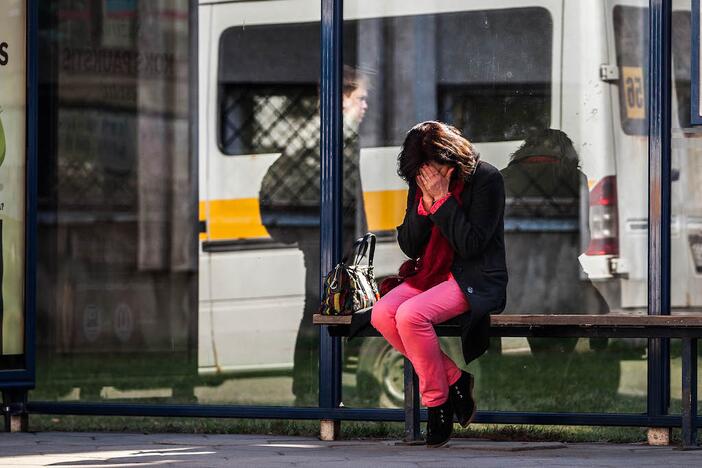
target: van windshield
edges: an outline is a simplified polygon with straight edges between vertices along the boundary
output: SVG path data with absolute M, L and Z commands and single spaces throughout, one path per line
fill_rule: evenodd
M 675 11 L 672 15 L 672 32 L 673 77 L 677 98 L 677 105 L 679 124 L 681 128 L 686 128 L 691 126 L 691 93 L 690 89 L 691 77 L 691 15 L 689 11 Z
M 625 6 L 615 6 L 613 13 L 613 18 L 617 63 L 620 74 L 620 113 L 622 127 L 625 133 L 632 135 L 647 135 L 646 110 L 646 96 L 648 81 L 648 57 L 647 53 L 649 41 L 648 16 L 648 8 Z M 677 99 L 677 109 L 680 128 L 690 127 L 690 92 L 691 58 L 690 44 L 691 30 L 691 15 L 689 11 L 675 11 L 672 15 L 672 40 L 673 74 Z
M 628 6 L 615 6 L 613 10 L 613 23 L 617 65 L 619 69 L 619 86 L 620 116 L 622 128 L 625 133 L 631 135 L 647 135 L 646 107 L 646 99 L 648 60 L 647 52 L 649 43 L 648 14 L 648 9 Z

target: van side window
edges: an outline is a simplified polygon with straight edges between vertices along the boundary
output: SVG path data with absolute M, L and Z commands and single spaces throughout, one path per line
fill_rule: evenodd
M 291 149 L 303 146 L 319 129 L 317 98 L 316 86 L 295 85 L 289 86 L 243 85 L 220 83 L 220 113 L 219 130 L 220 146 L 223 153 L 229 155 L 276 153 L 286 148 Z
M 281 24 L 232 27 L 224 31 L 220 39 L 218 73 L 218 143 L 224 155 L 243 155 L 279 152 L 283 149 L 304 145 L 319 129 L 318 111 L 319 45 L 319 22 L 309 23 Z
M 383 147 L 399 145 L 410 127 L 423 118 L 439 118 L 455 125 L 475 142 L 521 140 L 531 130 L 549 128 L 551 116 L 553 22 L 550 13 L 542 7 L 519 8 L 349 20 L 344 22 L 344 61 L 369 75 L 368 115 L 360 130 L 363 147 Z M 218 81 L 218 144 L 225 155 L 271 153 L 309 139 L 310 132 L 318 131 L 317 83 L 319 76 L 319 23 L 298 23 L 231 27 L 220 38 Z
M 439 68 L 438 77 L 439 118 L 456 126 L 474 142 L 491 142 L 521 140 L 532 130 L 550 128 L 553 24 L 550 13 L 544 8 L 520 8 L 444 14 L 439 16 L 438 27 Z

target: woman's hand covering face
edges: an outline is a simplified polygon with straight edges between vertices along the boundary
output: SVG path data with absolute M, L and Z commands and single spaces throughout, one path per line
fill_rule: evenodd
M 455 168 L 445 165 L 441 165 L 434 163 L 429 163 L 421 166 L 417 177 L 418 185 L 424 196 L 428 195 L 434 201 L 441 199 L 449 193 L 449 186 L 452 174 Z

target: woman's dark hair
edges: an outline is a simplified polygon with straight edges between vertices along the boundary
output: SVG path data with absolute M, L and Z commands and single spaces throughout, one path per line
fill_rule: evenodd
M 398 157 L 398 175 L 408 183 L 413 183 L 420 167 L 424 164 L 433 161 L 455 167 L 454 177 L 461 177 L 466 181 L 472 175 L 480 155 L 472 144 L 462 136 L 458 129 L 450 125 L 436 121 L 427 121 L 415 125 L 407 134 Z

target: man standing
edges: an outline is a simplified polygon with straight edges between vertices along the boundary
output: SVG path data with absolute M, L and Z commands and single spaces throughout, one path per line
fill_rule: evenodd
M 325 272 L 320 272 L 320 132 L 316 131 L 302 149 L 283 152 L 264 176 L 259 195 L 259 202 L 262 221 L 272 238 L 285 244 L 296 243 L 303 255 L 305 271 L 305 303 L 298 331 L 294 353 L 293 392 L 298 406 L 316 406 L 318 402 L 318 359 L 319 329 L 312 325 L 312 316 L 319 310 L 321 277 Z M 360 233 L 365 233 L 366 225 L 360 177 L 358 130 L 367 110 L 368 83 L 366 78 L 356 69 L 345 66 L 343 73 L 342 104 L 344 135 L 343 162 L 343 240 L 344 250 L 348 249 Z

